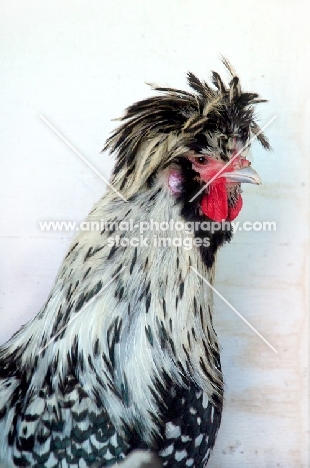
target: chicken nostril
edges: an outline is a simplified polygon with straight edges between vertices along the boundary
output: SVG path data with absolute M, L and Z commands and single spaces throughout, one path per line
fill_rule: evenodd
M 251 164 L 252 163 L 245 158 L 242 158 L 241 161 L 241 167 L 244 168 L 249 167 Z
M 244 157 L 242 156 L 233 156 L 231 162 L 231 166 L 235 169 L 240 169 L 248 167 L 251 165 L 251 162 Z

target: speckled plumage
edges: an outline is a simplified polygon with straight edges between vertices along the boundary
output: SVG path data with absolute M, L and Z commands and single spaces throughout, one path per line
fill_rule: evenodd
M 195 93 L 158 88 L 164 94 L 135 104 L 127 109 L 123 124 L 108 140 L 107 147 L 118 155 L 111 182 L 129 201 L 124 202 L 110 187 L 86 219 L 91 223 L 112 223 L 105 229 L 79 232 L 63 262 L 48 300 L 36 317 L 15 334 L 0 350 L 0 459 L 5 467 L 30 466 L 34 468 L 69 467 L 76 468 L 109 466 L 121 461 L 135 449 L 149 450 L 158 454 L 164 467 L 203 467 L 207 463 L 220 425 L 223 395 L 223 380 L 221 371 L 218 340 L 212 324 L 212 292 L 191 267 L 212 283 L 214 278 L 214 263 L 218 247 L 232 238 L 230 230 L 204 233 L 198 228 L 194 233 L 176 230 L 148 233 L 149 242 L 141 245 L 114 246 L 110 239 L 140 239 L 139 222 L 199 221 L 206 220 L 199 208 L 201 195 L 192 204 L 188 201 L 202 186 L 185 154 L 190 152 L 211 154 L 223 161 L 230 161 L 232 134 L 241 146 L 259 129 L 253 118 L 253 104 L 260 102 L 256 94 L 241 92 L 239 82 L 228 62 L 223 60 L 233 76 L 230 85 L 226 88 L 218 74 L 213 74 L 214 89 L 189 73 L 189 82 Z M 171 169 L 179 171 L 182 186 L 178 194 L 172 193 L 168 182 Z M 181 246 L 184 239 L 204 238 L 208 234 L 210 245 L 187 249 Z M 178 245 L 155 248 L 152 241 L 155 236 L 179 239 Z M 125 231 L 114 223 L 122 221 L 131 222 L 132 231 Z M 131 467 L 147 465 L 142 459 L 132 463 Z M 259 133 L 260 142 L 267 148 L 269 142 Z M 156 461 L 150 455 L 150 464 L 155 467 Z

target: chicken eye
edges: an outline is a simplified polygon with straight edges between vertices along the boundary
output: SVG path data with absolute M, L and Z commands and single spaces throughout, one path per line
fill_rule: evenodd
M 196 160 L 199 164 L 204 165 L 208 163 L 208 161 L 206 157 L 202 156 L 201 157 L 197 157 Z

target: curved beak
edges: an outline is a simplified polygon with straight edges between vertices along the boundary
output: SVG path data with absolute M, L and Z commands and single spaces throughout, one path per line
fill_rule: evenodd
M 257 172 L 249 166 L 248 167 L 237 169 L 233 171 L 229 172 L 225 172 L 220 175 L 220 177 L 224 177 L 226 178 L 228 182 L 247 183 L 258 184 L 256 185 L 261 185 L 262 183 L 261 179 Z

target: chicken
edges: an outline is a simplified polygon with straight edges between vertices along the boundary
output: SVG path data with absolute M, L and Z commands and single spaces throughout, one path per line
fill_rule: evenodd
M 116 163 L 107 192 L 90 213 L 86 221 L 89 230 L 80 230 L 68 251 L 47 301 L 38 314 L 0 348 L 0 459 L 5 467 L 101 467 L 123 462 L 124 466 L 201 467 L 207 464 L 220 425 L 223 400 L 223 385 L 218 340 L 212 323 L 213 293 L 203 279 L 213 285 L 217 249 L 232 238 L 231 222 L 242 208 L 241 182 L 259 184 L 260 180 L 247 158 L 249 139 L 255 135 L 265 149 L 270 146 L 254 119 L 254 104 L 264 101 L 255 93 L 242 92 L 238 78 L 228 60 L 222 59 L 232 78 L 226 86 L 217 72 L 213 72 L 211 86 L 188 72 L 188 82 L 193 91 L 154 87 L 159 94 L 129 106 L 119 127 L 107 141 L 106 148 L 116 155 Z

